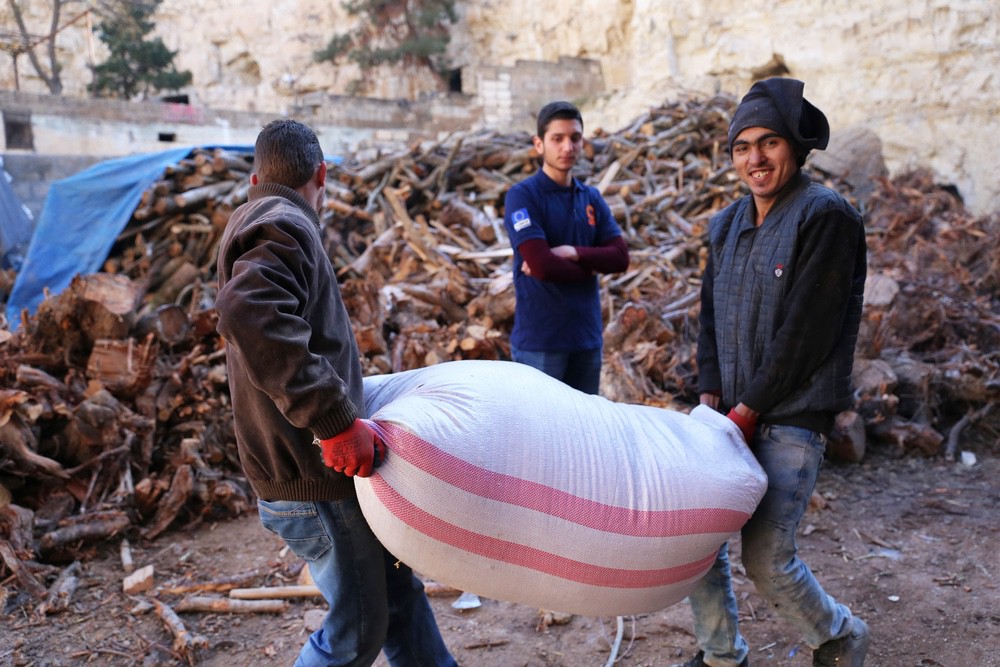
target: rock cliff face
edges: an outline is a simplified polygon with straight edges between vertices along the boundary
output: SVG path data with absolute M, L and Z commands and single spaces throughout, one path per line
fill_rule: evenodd
M 556 61 L 561 55 L 593 58 L 601 63 L 608 92 L 598 99 L 581 100 L 588 128 L 618 129 L 647 108 L 684 92 L 742 94 L 756 76 L 784 73 L 805 80 L 807 97 L 827 113 L 835 132 L 858 124 L 872 128 L 882 140 L 887 163 L 893 172 L 917 166 L 931 167 L 943 182 L 954 183 L 973 210 L 982 212 L 1000 209 L 1000 181 L 990 139 L 1000 133 L 1000 6 L 995 0 L 930 0 L 924 4 L 901 0 L 861 3 L 850 0 L 779 0 L 767 4 L 723 0 L 676 2 L 649 0 L 542 2 L 535 0 L 459 0 L 460 21 L 452 33 L 452 58 L 456 67 L 512 64 L 519 59 Z M 338 2 L 299 0 L 164 0 L 157 14 L 158 33 L 177 54 L 178 67 L 193 71 L 192 102 L 219 108 L 284 111 L 309 92 L 343 93 L 355 73 L 313 61 L 312 54 L 352 21 Z M 66 95 L 85 95 L 88 45 L 83 29 L 60 33 Z M 380 79 L 374 96 L 412 98 L 434 87 L 432 77 L 412 72 Z M 22 90 L 41 91 L 24 56 L 18 60 Z M 30 2 L 41 23 L 32 32 L 47 32 L 43 0 Z M 13 89 L 12 73 L 0 69 L 0 85 Z
M 691 0 L 687 2 L 582 0 L 557 4 L 525 0 L 486 0 L 467 7 L 464 37 L 469 43 L 464 52 L 502 62 L 518 58 L 553 59 L 559 55 L 585 56 L 601 60 L 609 93 L 604 99 L 590 101 L 587 122 L 616 129 L 649 106 L 686 89 L 707 94 L 718 90 L 741 95 L 757 75 L 787 74 L 806 81 L 806 96 L 826 112 L 835 131 L 854 125 L 867 125 L 881 137 L 888 166 L 894 172 L 918 166 L 931 167 L 943 182 L 954 183 L 973 209 L 982 212 L 1000 208 L 1000 171 L 990 142 L 981 139 L 1000 133 L 1000 5 L 994 0 L 931 1 L 922 4 L 901 0 L 861 3 L 850 0 L 781 0 L 769 3 L 728 0 Z

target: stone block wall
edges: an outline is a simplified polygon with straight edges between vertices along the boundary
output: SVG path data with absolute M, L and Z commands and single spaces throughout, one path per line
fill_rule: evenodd
M 504 130 L 523 130 L 534 133 L 536 113 L 540 107 L 549 102 L 559 99 L 581 104 L 587 99 L 604 92 L 605 88 L 600 62 L 584 58 L 560 57 L 557 62 L 518 60 L 512 68 L 495 66 L 471 68 L 463 80 L 470 80 L 470 88 L 483 106 L 483 125 Z

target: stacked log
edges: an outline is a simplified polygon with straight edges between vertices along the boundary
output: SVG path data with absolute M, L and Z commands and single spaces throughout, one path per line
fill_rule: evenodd
M 940 455 L 953 460 L 962 442 L 994 444 L 1000 439 L 1000 357 L 1000 212 L 979 218 L 970 215 L 952 190 L 936 185 L 930 171 L 918 170 L 890 180 L 881 179 L 868 203 L 869 277 L 866 289 L 866 305 L 855 372 L 858 387 L 856 408 L 865 421 L 870 437 L 893 446 L 900 454 Z
M 234 208 L 246 200 L 251 159 L 224 151 L 198 151 L 167 170 L 149 190 L 107 258 L 104 273 L 78 277 L 67 291 L 48 298 L 17 332 L 0 331 L 0 575 L 41 603 L 58 569 L 49 564 L 75 561 L 102 539 L 153 539 L 171 529 L 238 515 L 254 503 L 235 451 L 222 342 L 214 328 L 215 265 L 219 238 Z M 324 238 L 352 318 L 365 374 L 396 372 L 456 359 L 508 359 L 514 308 L 510 247 L 502 222 L 505 192 L 539 168 L 528 134 L 479 131 L 388 152 L 362 151 L 329 168 Z M 856 417 L 838 420 L 847 438 L 868 437 L 908 454 L 952 456 L 963 443 L 997 443 L 1000 415 L 993 407 L 1000 395 L 1000 218 L 975 218 L 924 172 L 879 182 L 866 207 L 870 264 L 869 292 L 859 347 Z M 694 358 L 700 277 L 704 267 L 708 218 L 743 193 L 724 149 L 732 99 L 680 100 L 652 109 L 616 134 L 599 131 L 586 143 L 578 174 L 603 192 L 625 235 L 633 259 L 627 272 L 600 280 L 607 327 L 602 393 L 613 400 L 685 409 L 696 401 Z M 813 171 L 813 176 L 852 196 L 836 175 Z
M 195 149 L 189 157 L 166 169 L 161 179 L 145 191 L 130 222 L 118 237 L 103 268 L 106 273 L 128 276 L 140 291 L 137 304 L 150 308 L 201 297 L 200 289 L 214 280 L 217 247 L 232 211 L 246 199 L 253 156 L 218 148 L 213 150 Z
M 446 360 L 466 358 L 509 358 L 508 336 L 513 318 L 513 293 L 510 281 L 510 246 L 502 225 L 503 197 L 510 186 L 535 172 L 538 160 L 527 133 L 504 135 L 482 131 L 427 148 L 419 145 L 387 157 L 356 156 L 331 170 L 331 252 L 344 261 L 345 290 L 355 299 L 381 297 L 387 307 L 372 303 L 351 311 L 364 332 L 381 331 L 391 338 L 371 340 L 369 350 L 385 350 L 368 357 L 370 372 L 395 372 Z M 697 307 L 697 279 L 704 262 L 704 234 L 710 215 L 739 196 L 740 188 L 724 148 L 732 100 L 720 97 L 704 101 L 687 100 L 652 109 L 616 135 L 599 132 L 587 143 L 576 173 L 602 191 L 628 242 L 632 260 L 628 272 L 602 280 L 606 317 L 614 324 L 623 305 L 639 304 L 654 314 L 644 326 L 648 337 L 637 346 L 608 345 L 603 393 L 614 400 L 671 406 L 676 396 L 690 395 L 694 366 L 686 351 L 678 361 L 675 340 L 690 330 L 692 308 Z M 378 293 L 369 286 L 378 274 Z

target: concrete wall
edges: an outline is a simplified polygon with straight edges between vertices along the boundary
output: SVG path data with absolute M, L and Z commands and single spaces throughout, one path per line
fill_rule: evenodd
M 395 147 L 418 140 L 440 140 L 450 133 L 487 127 L 503 131 L 533 129 L 536 109 L 552 99 L 581 100 L 604 92 L 601 68 L 596 61 L 578 58 L 563 58 L 556 62 L 520 61 L 512 67 L 480 68 L 463 74 L 468 90 L 462 94 L 425 95 L 414 101 L 374 99 L 315 93 L 300 96 L 294 106 L 271 113 L 212 109 L 196 105 L 150 102 L 126 102 L 0 90 L 0 114 L 5 130 L 0 136 L 0 147 L 16 193 L 37 218 L 50 183 L 70 175 L 108 157 L 165 150 L 181 146 L 214 145 L 252 145 L 261 127 L 274 118 L 293 117 L 314 128 L 327 155 L 347 154 L 366 147 Z
M 158 151 L 185 145 L 230 144 L 252 144 L 261 126 L 267 122 L 285 114 L 215 110 L 191 105 L 150 102 L 127 102 L 0 91 L 0 110 L 6 127 L 12 118 L 21 124 L 26 117 L 30 121 L 33 144 L 30 149 L 8 145 L 6 136 L 1 148 L 8 151 L 23 150 L 40 154 L 119 155 Z
M 303 97 L 300 105 L 289 108 L 288 115 L 308 124 L 317 130 L 322 141 L 324 135 L 339 138 L 339 152 L 348 152 L 370 144 L 401 143 L 422 139 L 435 139 L 452 132 L 470 128 L 481 122 L 482 116 L 481 107 L 474 98 L 459 94 L 426 96 L 416 101 L 363 98 L 315 93 Z
M 0 91 L 0 109 L 6 130 L 0 149 L 8 151 L 24 150 L 41 154 L 120 155 L 163 150 L 180 145 L 252 144 L 261 126 L 276 117 L 294 117 L 314 127 L 327 154 L 348 153 L 365 146 L 425 139 L 436 140 L 452 132 L 487 127 L 503 131 L 533 128 L 534 112 L 551 99 L 583 99 L 604 93 L 601 66 L 595 61 L 578 58 L 563 58 L 556 62 L 520 61 L 512 67 L 482 68 L 464 76 L 472 90 L 461 94 L 428 94 L 416 100 L 390 100 L 315 93 L 299 96 L 294 106 L 269 112 L 218 110 L 196 105 L 155 102 L 131 102 Z M 30 128 L 30 145 L 24 145 L 26 128 Z
M 106 158 L 102 156 L 68 155 L 41 155 L 24 152 L 9 152 L 2 155 L 4 169 L 12 178 L 11 185 L 15 195 L 30 211 L 36 222 L 51 183 L 77 173 Z

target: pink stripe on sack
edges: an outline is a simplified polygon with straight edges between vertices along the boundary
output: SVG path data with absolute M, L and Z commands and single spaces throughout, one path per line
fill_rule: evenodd
M 389 512 L 410 527 L 431 538 L 464 551 L 507 564 L 519 566 L 565 580 L 588 585 L 614 588 L 643 589 L 675 584 L 689 580 L 706 572 L 716 557 L 714 549 L 707 557 L 686 564 L 667 568 L 634 570 L 593 565 L 520 544 L 480 534 L 449 523 L 415 506 L 390 486 L 380 474 L 374 474 L 368 481 L 379 500 Z
M 450 485 L 477 496 L 541 512 L 586 527 L 614 534 L 644 537 L 666 537 L 713 533 L 733 533 L 739 531 L 749 518 L 748 513 L 725 508 L 706 508 L 647 511 L 609 505 L 573 495 L 546 485 L 478 467 L 441 449 L 417 436 L 391 423 L 373 422 L 385 435 L 384 440 L 390 447 L 391 456 L 399 456 L 415 467 Z

